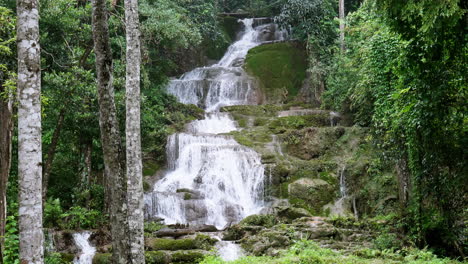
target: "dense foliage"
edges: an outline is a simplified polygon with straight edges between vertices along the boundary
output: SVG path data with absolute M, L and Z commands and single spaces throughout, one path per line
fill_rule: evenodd
M 467 71 L 466 64 L 468 52 L 466 25 L 467 9 L 460 1 L 390 1 L 368 1 L 356 12 L 348 16 L 347 54 L 336 56 L 334 67 L 328 79 L 328 90 L 324 97 L 324 104 L 341 110 L 352 109 L 358 123 L 373 127 L 378 144 L 389 156 L 408 170 L 411 180 L 399 184 L 409 184 L 409 203 L 403 214 L 408 232 L 419 245 L 431 245 L 441 250 L 448 250 L 457 255 L 468 249 L 463 248 L 465 228 L 463 222 L 466 217 L 466 190 L 467 157 L 463 147 L 467 144 L 466 124 L 467 103 Z
M 367 170 L 373 170 L 377 163 L 398 165 L 399 184 L 407 189 L 398 217 L 400 230 L 407 234 L 409 242 L 420 247 L 430 246 L 438 254 L 453 255 L 468 254 L 466 239 L 468 212 L 466 177 L 468 173 L 466 147 L 468 143 L 467 119 L 468 3 L 460 0 L 346 0 L 346 51 L 340 52 L 338 42 L 338 0 L 140 0 L 140 16 L 143 48 L 142 83 L 142 133 L 145 174 L 151 175 L 164 164 L 166 139 L 169 134 L 182 129 L 188 121 L 201 117 L 202 111 L 195 106 L 182 105 L 164 91 L 169 78 L 220 57 L 235 37 L 237 17 L 256 16 L 274 17 L 276 22 L 290 30 L 292 37 L 306 47 L 308 64 L 303 60 L 304 54 L 291 54 L 289 49 L 260 56 L 253 51 L 250 59 L 257 57 L 258 64 L 247 59 L 247 70 L 254 72 L 262 70 L 262 65 L 291 64 L 260 76 L 268 81 L 271 75 L 293 76 L 295 72 L 308 67 L 308 76 L 301 75 L 298 80 L 276 80 L 270 87 L 283 87 L 292 95 L 296 95 L 304 78 L 310 78 L 326 90 L 321 99 L 322 107 L 352 114 L 355 125 L 370 127 L 373 132 L 373 141 L 380 150 L 380 159 Z M 43 130 L 44 163 L 51 169 L 44 212 L 45 227 L 68 229 L 95 228 L 107 224 L 106 182 L 103 176 L 103 162 L 99 128 L 91 21 L 91 1 L 61 0 L 41 0 L 41 19 Z M 360 256 L 342 256 L 307 243 L 298 243 L 276 263 L 299 263 L 372 262 L 371 258 L 382 258 L 409 263 L 450 263 L 425 251 L 407 251 L 405 257 L 389 252 L 365 252 Z M 0 0 L 0 98 L 14 97 L 16 64 L 15 43 L 15 0 Z M 114 62 L 114 82 L 119 120 L 123 129 L 125 105 L 125 37 L 123 1 L 108 1 L 110 33 Z M 8 192 L 8 214 L 5 239 L 4 261 L 14 264 L 18 254 L 17 195 L 16 149 L 13 149 L 13 163 Z M 392 234 L 384 234 L 376 239 L 380 248 L 394 247 Z M 269 258 L 246 258 L 235 263 L 256 263 L 273 261 Z M 203 263 L 223 263 L 218 258 L 209 257 Z M 293 127 L 302 128 L 305 124 L 295 122 Z M 89 183 L 82 179 L 91 175 Z M 282 43 L 277 47 L 290 46 Z

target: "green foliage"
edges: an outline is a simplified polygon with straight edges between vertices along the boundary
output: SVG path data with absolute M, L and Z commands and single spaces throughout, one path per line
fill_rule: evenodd
M 355 113 L 356 121 L 363 125 L 371 125 L 375 134 L 375 142 L 386 155 L 382 157 L 404 165 L 410 174 L 411 189 L 409 194 L 410 202 L 406 213 L 405 227 L 417 244 L 421 246 L 429 244 L 444 254 L 461 254 L 461 248 L 455 245 L 464 244 L 463 229 L 457 222 L 464 218 L 463 205 L 467 198 L 459 194 L 467 192 L 463 184 L 466 174 L 466 153 L 462 146 L 466 145 L 466 114 L 468 110 L 466 103 L 467 71 L 466 64 L 468 49 L 466 30 L 466 7 L 459 1 L 419 1 L 386 0 L 382 1 L 366 1 L 358 11 L 348 16 L 347 53 L 337 59 L 328 80 L 329 89 L 324 96 L 324 106 L 344 110 L 349 108 Z
M 144 232 L 147 233 L 152 233 L 158 231 L 166 226 L 158 222 L 145 222 L 144 225 Z
M 60 220 L 63 213 L 63 210 L 60 204 L 60 200 L 58 198 L 56 199 L 49 198 L 46 202 L 44 208 L 44 226 L 49 228 L 53 228 L 59 226 Z
M 0 5 L 0 101 L 11 96 L 15 86 L 15 73 L 14 75 L 16 64 L 16 45 L 16 34 L 15 27 L 16 21 L 15 17 L 12 12 L 8 9 Z
M 402 243 L 396 235 L 391 233 L 381 233 L 374 241 L 374 246 L 376 249 L 383 250 L 387 249 L 389 250 L 393 250 L 398 249 L 402 247 Z
M 55 228 L 59 227 L 65 229 L 91 229 L 101 227 L 105 224 L 105 216 L 102 212 L 98 210 L 88 209 L 78 206 L 74 206 L 66 210 L 63 209 L 58 198 L 56 199 L 49 198 L 46 203 L 44 207 L 44 226 L 50 228 Z
M 101 227 L 104 225 L 105 221 L 103 213 L 99 211 L 95 210 L 89 210 L 85 208 L 78 206 L 75 206 L 64 212 L 61 216 L 63 222 L 61 226 L 65 229 L 91 229 Z
M 7 216 L 6 220 L 5 233 L 5 237 L 3 255 L 3 259 L 4 263 L 19 264 L 19 244 L 18 223 L 17 221 L 18 217 L 16 213 L 13 215 Z
M 239 0 L 217 0 L 220 7 L 221 11 L 231 13 L 235 13 L 237 12 L 242 13 L 246 13 L 253 17 L 271 17 L 279 14 L 282 5 L 284 4 L 285 0 L 251 0 L 247 1 Z
M 54 252 L 54 253 L 49 254 L 45 256 L 45 264 L 67 264 L 71 262 L 69 261 L 67 261 L 62 255 L 62 254 Z

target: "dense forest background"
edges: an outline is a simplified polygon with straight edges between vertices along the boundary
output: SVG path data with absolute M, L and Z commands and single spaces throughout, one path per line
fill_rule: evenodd
M 203 111 L 194 106 L 180 104 L 164 90 L 169 78 L 219 59 L 235 37 L 235 15 L 254 17 L 274 17 L 279 24 L 291 29 L 292 36 L 306 47 L 308 59 L 308 73 L 316 86 L 322 89 L 314 103 L 319 107 L 351 114 L 356 126 L 371 127 L 373 144 L 379 149 L 378 169 L 397 163 L 400 188 L 400 209 L 397 213 L 398 227 L 408 238 L 407 242 L 422 248 L 428 246 L 438 254 L 450 256 L 465 256 L 468 252 L 467 235 L 468 203 L 467 164 L 468 126 L 467 111 L 468 5 L 466 1 L 345 0 L 346 15 L 345 48 L 340 48 L 339 37 L 338 0 L 333 0 L 139 0 L 142 44 L 142 134 L 145 174 L 152 174 L 164 165 L 166 137 L 182 128 L 189 121 L 202 117 Z M 89 229 L 104 225 L 108 222 L 106 195 L 108 184 L 103 176 L 103 161 L 99 127 L 91 20 L 91 2 L 84 0 L 40 0 L 40 27 L 42 54 L 42 89 L 44 201 L 44 226 L 66 229 Z M 3 104 L 15 97 L 16 61 L 15 20 L 15 1 L 0 0 L 0 99 Z M 108 3 L 110 10 L 109 25 L 114 64 L 114 83 L 117 107 L 121 128 L 125 128 L 125 38 L 123 1 L 113 0 Z M 17 214 L 17 137 L 14 131 L 11 170 L 2 175 L 2 188 L 6 186 L 7 211 L 2 250 L 4 263 L 18 263 Z

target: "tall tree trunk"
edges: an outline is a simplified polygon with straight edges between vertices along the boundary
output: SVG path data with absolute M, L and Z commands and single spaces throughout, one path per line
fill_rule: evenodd
M 38 0 L 17 0 L 17 35 L 18 57 L 18 79 L 17 83 L 18 93 L 18 152 L 19 186 L 19 220 L 20 264 L 44 264 L 44 258 L 42 220 L 42 157 L 41 134 L 41 79 L 39 33 L 39 11 Z
M 138 0 L 126 0 L 125 5 L 126 29 L 126 96 L 126 138 L 127 182 L 128 218 L 129 226 L 130 259 L 131 263 L 140 264 L 145 264 L 144 251 L 144 238 L 143 223 L 144 219 L 143 210 L 143 194 L 142 171 L 141 137 L 140 122 L 140 66 L 141 62 Z
M 344 54 L 345 48 L 346 50 L 345 41 L 345 0 L 339 0 L 339 15 L 340 23 L 339 28 L 340 26 L 340 44 L 341 50 Z
M 13 129 L 13 98 L 9 97 L 5 99 L 0 98 L 0 263 L 3 263 L 4 236 L 5 234 L 5 226 L 7 210 L 7 203 L 6 196 L 8 180 L 11 166 L 12 135 Z M 0 93 L 4 91 L 4 87 L 0 84 Z
M 112 259 L 112 263 L 116 264 L 127 263 L 129 254 L 128 249 L 128 235 L 126 187 L 125 166 L 119 127 L 116 112 L 116 108 L 114 98 L 114 90 L 112 81 L 113 73 L 112 56 L 109 39 L 108 18 L 108 14 L 106 6 L 106 0 L 93 0 L 93 13 L 92 18 L 94 47 L 96 58 L 96 68 L 98 85 L 99 119 L 106 177 L 109 184 L 110 218 L 113 254 Z
M 61 109 L 59 115 L 56 127 L 53 134 L 50 146 L 49 146 L 47 154 L 47 160 L 44 166 L 43 172 L 42 191 L 43 203 L 45 203 L 47 195 L 48 186 L 48 182 L 49 182 L 52 165 L 55 155 L 58 143 L 58 142 L 63 125 L 65 113 L 65 109 Z
M 88 141 L 84 144 L 83 151 L 83 159 L 84 165 L 82 173 L 81 186 L 85 187 L 89 186 L 91 182 L 92 154 L 92 141 L 90 140 L 86 140 Z

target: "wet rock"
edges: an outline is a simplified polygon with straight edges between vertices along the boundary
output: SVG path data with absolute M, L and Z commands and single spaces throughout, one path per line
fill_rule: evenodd
M 195 233 L 195 231 L 191 229 L 177 229 L 163 228 L 153 234 L 157 237 L 179 237 Z
M 208 212 L 206 207 L 205 204 L 197 200 L 189 200 L 185 201 L 185 208 L 186 220 L 189 222 L 198 222 L 202 219 L 206 218 Z

